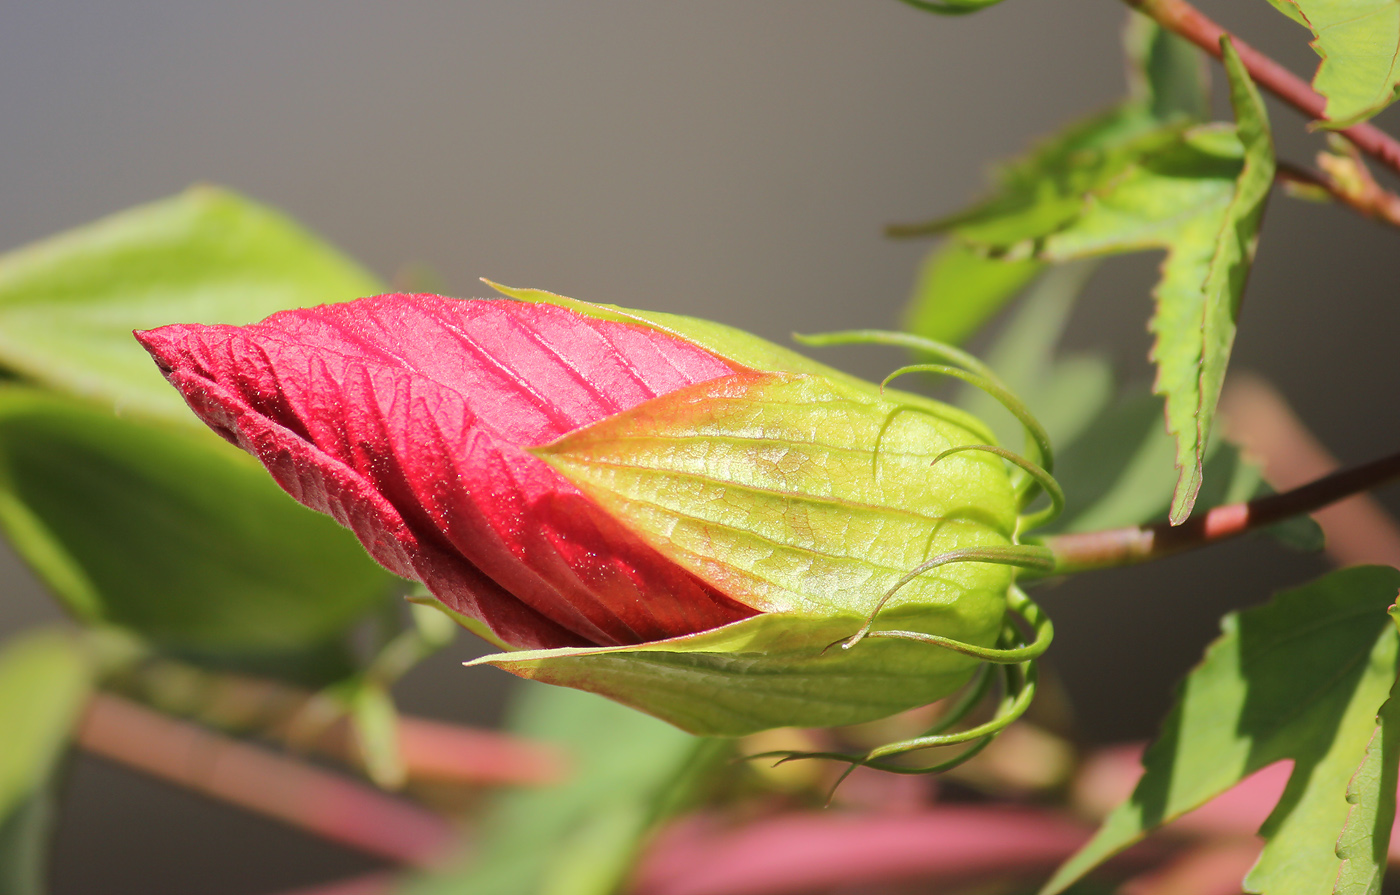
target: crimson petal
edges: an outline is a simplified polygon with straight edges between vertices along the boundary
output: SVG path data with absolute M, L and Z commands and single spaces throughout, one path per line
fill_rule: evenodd
M 136 335 L 206 424 L 259 459 L 294 498 L 350 527 L 374 558 L 396 573 L 420 580 L 449 607 L 482 621 L 507 645 L 528 649 L 640 643 L 709 629 L 756 614 L 659 555 L 556 472 L 524 451 L 681 387 L 747 371 L 697 346 L 646 326 L 592 319 L 553 305 L 451 299 L 426 295 L 385 295 L 344 304 L 283 312 L 251 326 L 174 325 Z

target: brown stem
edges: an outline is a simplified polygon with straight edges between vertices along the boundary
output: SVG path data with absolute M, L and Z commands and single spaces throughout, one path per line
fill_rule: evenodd
M 448 823 L 436 814 L 366 786 L 294 760 L 169 717 L 120 697 L 102 693 L 94 696 L 77 731 L 76 742 L 90 752 L 217 799 L 274 818 L 344 845 L 406 865 L 424 866 L 443 856 L 454 836 Z
M 1259 498 L 1252 501 L 1217 507 L 1178 526 L 1163 522 L 1154 525 L 1050 536 L 1042 541 L 1056 557 L 1055 574 L 1132 564 L 1161 558 L 1174 553 L 1219 542 L 1301 514 L 1309 513 L 1342 499 L 1370 489 L 1400 476 L 1400 452 L 1357 467 L 1329 475 L 1292 490 Z
M 1300 78 L 1233 35 L 1229 35 L 1233 44 L 1250 76 L 1259 85 L 1312 118 L 1325 121 L 1325 99 Z M 1221 57 L 1220 39 L 1229 33 L 1185 0 L 1124 0 L 1128 5 L 1153 19 L 1164 28 L 1192 42 L 1217 59 Z M 1367 122 L 1337 131 L 1359 149 L 1395 172 L 1400 173 L 1400 142 Z
M 1226 436 L 1251 458 L 1262 465 L 1265 479 L 1278 491 L 1285 491 L 1335 471 L 1341 465 L 1302 423 L 1278 391 L 1265 380 L 1247 373 L 1232 376 L 1221 398 L 1219 412 Z M 1326 552 L 1337 565 L 1380 564 L 1400 567 L 1400 526 L 1372 495 L 1358 494 L 1317 511 L 1313 516 L 1326 535 Z
M 1384 189 L 1372 179 L 1366 177 L 1347 187 L 1329 172 L 1311 169 L 1280 160 L 1277 164 L 1277 179 L 1282 182 L 1293 183 L 1320 188 L 1336 201 L 1349 207 L 1368 218 L 1400 228 L 1400 196 Z

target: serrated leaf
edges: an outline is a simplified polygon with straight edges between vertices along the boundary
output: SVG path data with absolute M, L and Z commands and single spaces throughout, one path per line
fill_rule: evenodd
M 61 757 L 91 689 L 93 669 L 80 642 L 70 633 L 57 630 L 40 630 L 12 639 L 0 651 L 0 729 L 5 730 L 0 756 L 0 892 L 4 895 L 40 895 L 45 889 L 43 851 L 52 823 L 52 801 L 49 788 Z
M 1324 128 L 1343 129 L 1368 119 L 1392 103 L 1400 92 L 1400 0 L 1271 0 L 1274 6 L 1311 31 L 1315 39 L 1310 44 L 1321 58 L 1312 86 L 1326 99 Z
M 340 634 L 365 613 L 382 605 L 396 580 L 371 561 L 334 521 L 303 509 L 280 491 L 253 460 L 219 439 L 179 426 L 112 416 L 77 399 L 35 389 L 0 387 L 0 529 L 56 597 L 79 618 L 124 626 L 166 647 L 214 657 L 297 655 Z
M 1235 323 L 1274 169 L 1272 141 L 1259 94 L 1227 41 L 1225 57 L 1238 124 L 1234 127 L 1202 126 L 1181 131 L 1161 127 L 1098 156 L 1077 160 L 1051 184 L 1052 200 L 1038 205 L 995 200 L 952 222 L 955 234 L 993 250 L 1058 262 L 1088 256 L 1165 247 L 1168 253 L 1156 291 L 1157 309 L 1151 326 L 1157 337 L 1152 356 L 1158 365 L 1157 392 L 1167 397 L 1167 427 L 1176 439 L 1177 482 L 1170 517 L 1175 524 L 1188 517 L 1201 484 L 1204 454 L 1235 331 Z M 1074 190 L 1080 204 L 1071 208 L 1065 188 Z
M 147 329 L 175 322 L 248 323 L 281 309 L 343 300 L 380 291 L 372 275 L 276 212 L 218 188 L 198 187 L 169 199 L 122 212 L 92 224 L 0 256 L 0 366 L 41 384 L 121 409 L 153 414 L 193 426 L 200 425 L 131 336 L 132 329 Z
M 1335 572 L 1302 587 L 1279 594 L 1271 604 L 1224 617 L 1222 633 L 1184 683 L 1161 734 L 1144 755 L 1145 773 L 1130 799 L 1112 812 L 1094 838 L 1060 870 L 1042 891 L 1056 893 L 1151 830 L 1206 802 L 1252 773 L 1278 761 L 1293 760 L 1294 768 L 1280 801 L 1260 832 L 1268 840 L 1259 862 L 1246 879 L 1246 890 L 1274 895 L 1307 895 L 1330 890 L 1342 864 L 1334 848 L 1347 823 L 1347 783 L 1364 758 L 1381 708 L 1396 679 L 1397 635 L 1386 614 L 1400 587 L 1400 570 L 1380 567 L 1360 567 Z
M 561 688 L 531 685 L 516 703 L 509 728 L 522 736 L 565 746 L 573 760 L 571 777 L 563 785 L 513 793 L 501 800 L 480 823 L 482 838 L 475 863 L 430 874 L 402 888 L 403 895 L 542 895 L 610 895 L 621 887 L 648 831 L 675 808 L 692 778 L 703 774 L 725 754 L 714 741 L 699 740 L 644 715 L 586 693 Z
M 1337 842 L 1336 853 L 1341 862 L 1334 891 L 1338 895 L 1379 895 L 1387 861 L 1391 832 L 1396 814 L 1397 766 L 1400 762 L 1400 685 L 1398 680 L 1392 687 L 1390 695 L 1378 714 L 1375 727 L 1363 759 L 1348 784 L 1345 798 L 1350 807 L 1342 833 Z M 1391 606 L 1391 617 L 1396 618 L 1396 606 Z

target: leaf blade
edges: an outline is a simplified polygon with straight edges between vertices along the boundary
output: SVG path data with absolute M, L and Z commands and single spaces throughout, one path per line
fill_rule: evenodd
M 1254 891 L 1312 893 L 1330 888 L 1341 864 L 1332 847 L 1346 822 L 1346 785 L 1370 742 L 1377 712 L 1396 680 L 1396 632 L 1384 615 L 1400 586 L 1400 571 L 1381 567 L 1359 567 L 1335 572 L 1302 587 L 1280 593 L 1271 604 L 1224 617 L 1221 634 L 1180 689 L 1176 705 L 1144 758 L 1145 773 L 1132 797 L 1112 812 L 1096 836 L 1053 877 L 1042 893 L 1056 893 L 1157 826 L 1196 807 L 1259 769 L 1290 758 L 1296 765 L 1278 806 L 1261 832 L 1270 840 L 1247 882 Z
M 175 322 L 248 323 L 280 309 L 348 299 L 380 290 L 375 277 L 280 214 L 225 190 L 198 186 L 174 197 L 135 208 L 0 256 L 0 365 L 48 387 L 117 407 L 191 424 L 196 422 L 132 338 L 131 331 Z

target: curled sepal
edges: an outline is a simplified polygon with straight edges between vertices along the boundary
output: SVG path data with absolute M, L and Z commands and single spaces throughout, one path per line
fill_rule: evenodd
M 937 774 L 951 769 L 970 759 L 987 746 L 1004 729 L 1023 715 L 1033 700 L 1037 687 L 1037 670 L 1033 661 L 1004 667 L 998 672 L 1002 682 L 1002 692 L 990 719 L 980 724 L 961 730 L 945 732 L 950 723 L 948 719 L 942 719 L 935 728 L 921 736 L 885 744 L 863 753 L 785 751 L 762 753 L 747 757 L 753 759 L 778 758 L 780 762 L 807 759 L 826 759 L 849 763 L 852 768 L 863 766 L 894 773 L 913 774 Z M 931 764 L 915 765 L 893 760 L 909 753 L 931 748 L 957 746 L 968 743 L 972 744 L 952 757 Z M 968 705 L 966 700 L 960 700 L 955 710 L 959 721 L 975 703 Z M 979 681 L 970 691 L 980 699 L 986 692 Z
M 948 696 L 967 683 L 980 664 L 959 652 L 905 639 L 870 639 L 849 650 L 827 650 L 829 645 L 865 622 L 862 615 L 846 613 L 814 618 L 793 613 L 775 613 L 751 618 L 706 632 L 633 646 L 523 651 L 490 655 L 466 664 L 490 664 L 522 677 L 596 692 L 700 735 L 742 735 L 777 726 L 836 726 L 873 720 Z M 881 615 L 881 623 L 932 630 L 960 641 L 988 646 L 995 644 L 1000 621 L 990 628 L 952 607 L 895 608 Z
M 1031 639 L 1019 646 L 1007 647 L 980 647 L 955 641 L 943 636 L 914 631 L 892 630 L 871 631 L 864 634 L 862 639 L 892 638 L 910 640 L 947 648 L 994 664 L 1012 664 L 1036 659 L 1047 650 L 1053 639 L 1053 625 L 1047 614 L 1018 587 L 1012 586 L 1008 596 L 1008 611 L 1033 631 Z
M 981 451 L 996 455 L 1018 467 L 1027 474 L 1026 482 L 1017 489 L 1021 496 L 1021 504 L 1023 508 L 1034 499 L 1037 487 L 1044 490 L 1050 501 L 1050 505 L 1041 510 L 1020 517 L 1017 533 L 1026 532 L 1052 521 L 1063 512 L 1065 505 L 1064 492 L 1053 476 L 1043 468 L 1010 450 L 994 445 L 963 445 L 945 450 L 933 459 L 935 464 L 947 456 L 964 451 Z

